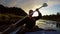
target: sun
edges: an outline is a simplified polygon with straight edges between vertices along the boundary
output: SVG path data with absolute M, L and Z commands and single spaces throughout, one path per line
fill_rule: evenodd
M 32 17 L 36 17 L 40 15 L 37 13 L 39 12 L 35 11 L 32 16 Z

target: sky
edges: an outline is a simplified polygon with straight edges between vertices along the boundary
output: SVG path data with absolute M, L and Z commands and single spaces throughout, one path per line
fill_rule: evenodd
M 46 7 L 44 7 L 38 10 L 43 14 L 41 15 L 45 15 L 56 14 L 58 12 L 60 12 L 60 0 L 0 0 L 0 4 L 5 5 L 3 6 L 13 7 L 17 7 L 22 8 L 26 13 L 30 12 L 28 11 L 32 9 L 32 10 L 36 10 L 34 9 L 41 7 L 43 3 L 47 3 L 49 5 Z

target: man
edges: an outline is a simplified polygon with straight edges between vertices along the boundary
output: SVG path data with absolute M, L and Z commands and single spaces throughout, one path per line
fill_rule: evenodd
M 40 19 L 41 17 L 42 19 L 42 16 L 40 12 L 39 13 L 39 9 L 36 9 L 37 13 L 38 11 L 39 16 L 35 17 L 32 17 L 33 13 L 33 10 L 30 10 L 29 13 L 29 17 L 28 15 L 26 22 L 27 20 L 26 24 L 26 28 L 31 29 L 35 26 L 36 22 L 36 20 Z
M 37 20 L 41 18 L 42 18 L 42 16 L 40 12 L 39 13 L 39 9 L 36 9 L 37 13 L 38 11 L 39 16 L 35 17 L 32 17 L 33 14 L 33 10 L 29 10 L 29 16 L 26 18 L 21 22 L 22 24 L 20 25 L 25 24 L 26 24 L 24 28 L 23 26 L 19 33 L 21 34 L 25 34 L 24 33 L 33 29 L 34 26 L 35 28 L 36 20 Z

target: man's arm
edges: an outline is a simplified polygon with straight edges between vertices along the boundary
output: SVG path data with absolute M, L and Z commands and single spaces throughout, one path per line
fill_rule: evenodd
M 39 9 L 36 9 L 36 10 L 37 11 L 39 15 L 40 16 L 36 17 L 36 21 L 37 20 L 42 18 L 42 15 L 39 11 Z

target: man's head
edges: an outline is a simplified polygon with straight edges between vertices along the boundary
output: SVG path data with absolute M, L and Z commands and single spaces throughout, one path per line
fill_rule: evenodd
M 33 10 L 29 10 L 29 16 L 32 16 L 33 14 Z

